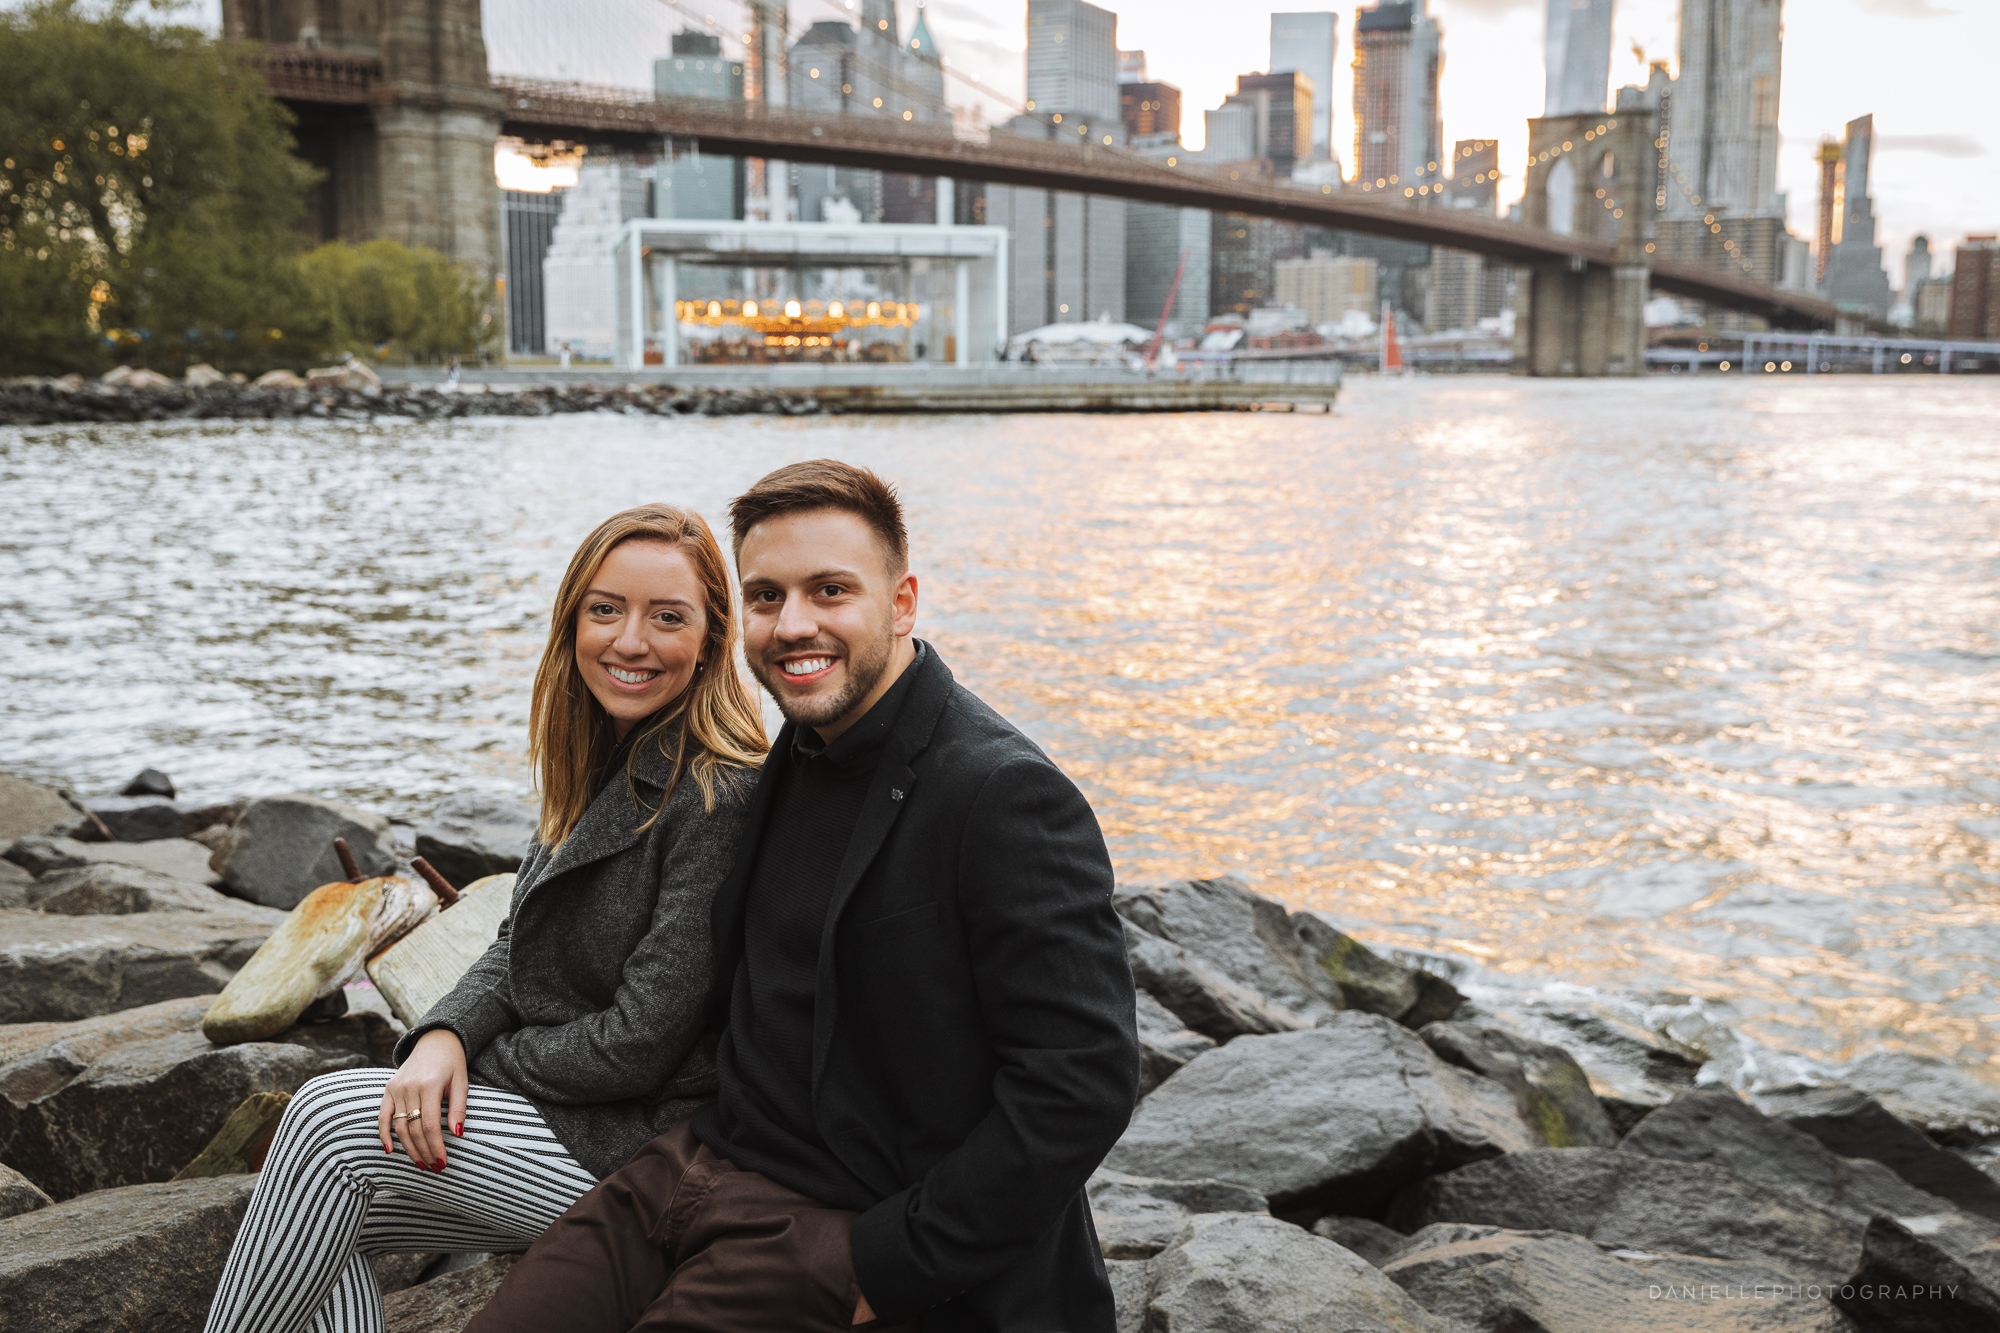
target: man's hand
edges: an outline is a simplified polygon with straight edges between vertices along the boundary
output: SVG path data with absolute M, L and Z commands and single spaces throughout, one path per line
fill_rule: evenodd
M 856 1326 L 875 1320 L 875 1316 L 864 1294 L 858 1297 L 857 1305 L 852 1322 Z

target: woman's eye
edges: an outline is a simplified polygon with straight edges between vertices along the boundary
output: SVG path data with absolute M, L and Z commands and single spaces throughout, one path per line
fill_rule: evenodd
M 588 609 L 591 615 L 617 615 L 617 608 L 608 603 L 598 603 L 593 605 Z
M 682 617 L 676 612 L 662 612 L 656 618 L 661 624 L 669 626 L 679 626 L 682 622 Z

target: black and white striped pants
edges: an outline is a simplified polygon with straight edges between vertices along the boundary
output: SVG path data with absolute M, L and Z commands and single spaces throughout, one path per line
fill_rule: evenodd
M 476 1085 L 469 1088 L 463 1138 L 448 1138 L 448 1166 L 442 1174 L 419 1169 L 401 1149 L 385 1154 L 377 1131 L 378 1113 L 391 1069 L 369 1068 L 323 1075 L 306 1083 L 285 1110 L 210 1310 L 204 1333 L 385 1333 L 382 1295 L 366 1256 L 385 1253 L 523 1251 L 597 1181 L 560 1144 L 531 1103 L 514 1094 Z

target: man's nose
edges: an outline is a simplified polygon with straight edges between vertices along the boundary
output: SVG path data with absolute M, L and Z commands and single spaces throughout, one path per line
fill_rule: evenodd
M 775 629 L 776 636 L 785 641 L 806 640 L 816 637 L 818 632 L 817 620 L 810 613 L 810 608 L 805 598 L 795 595 L 788 595 L 782 605 Z

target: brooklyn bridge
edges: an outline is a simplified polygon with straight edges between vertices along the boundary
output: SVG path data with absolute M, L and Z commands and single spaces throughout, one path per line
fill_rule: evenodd
M 1651 207 L 1635 206 L 1621 224 L 1593 206 L 1574 210 L 1584 223 L 1566 234 L 1546 227 L 1546 188 L 1553 160 L 1585 150 L 1575 187 L 1642 204 L 1661 188 L 1662 127 L 1645 108 L 1532 123 L 1524 222 L 1425 205 L 1414 194 L 1304 185 L 1268 173 L 1138 155 L 1092 135 L 1037 137 L 737 101 L 662 98 L 646 91 L 502 76 L 489 72 L 478 0 L 392 0 L 347 10 L 349 25 L 303 24 L 297 0 L 223 0 L 225 32 L 260 47 L 259 66 L 273 93 L 294 112 L 301 152 L 325 173 L 316 208 L 324 234 L 359 239 L 380 234 L 431 246 L 480 271 L 493 273 L 501 260 L 493 147 L 500 138 L 657 152 L 668 141 L 714 154 L 858 168 L 1111 197 L 1285 221 L 1477 253 L 1518 268 L 1515 309 L 1528 373 L 1563 375 L 1637 374 L 1644 360 L 1643 306 L 1651 294 L 1666 294 L 1757 317 L 1780 329 L 1819 329 L 1834 324 L 1835 308 L 1824 298 L 1755 281 L 1714 263 L 1666 257 L 1652 243 Z

